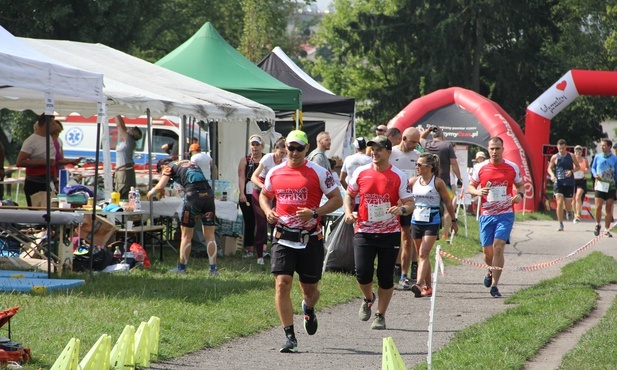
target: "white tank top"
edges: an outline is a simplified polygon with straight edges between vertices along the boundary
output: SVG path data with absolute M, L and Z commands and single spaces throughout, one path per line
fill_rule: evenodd
M 435 208 L 439 208 L 441 201 L 441 197 L 435 186 L 435 176 L 433 176 L 427 185 L 422 185 L 421 182 L 422 178 L 420 176 L 413 185 L 412 192 L 414 197 L 415 205 L 417 206 Z

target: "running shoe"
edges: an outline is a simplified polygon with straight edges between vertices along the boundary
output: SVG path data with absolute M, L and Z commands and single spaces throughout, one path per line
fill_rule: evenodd
M 375 316 L 375 318 L 371 326 L 371 329 L 376 330 L 382 330 L 386 329 L 385 317 L 381 314 L 380 313 L 376 313 Z
M 490 292 L 491 296 L 495 298 L 498 298 L 502 296 L 497 287 L 498 286 L 492 286 Z
M 568 222 L 571 218 L 570 215 L 570 212 L 568 211 L 565 212 L 565 217 Z
M 263 258 L 271 258 L 271 257 L 270 253 L 264 250 L 263 254 Z
M 244 253 L 243 258 L 252 258 L 253 256 L 253 252 L 245 252 L 245 255 Z
M 375 295 L 376 294 L 372 293 L 372 300 L 368 300 L 364 297 L 361 307 L 359 311 L 359 317 L 361 321 L 368 321 L 371 316 L 371 312 L 372 306 L 375 301 Z
M 310 314 L 307 313 L 307 308 L 306 303 L 303 299 L 302 304 L 302 308 L 304 315 L 304 328 L 308 335 L 314 335 L 316 332 L 318 328 L 318 321 L 315 314 L 314 313 Z
M 432 297 L 432 295 L 433 291 L 431 287 L 428 287 L 424 286 L 423 288 L 422 286 L 421 296 L 424 297 Z
M 410 288 L 409 279 L 406 278 L 406 277 L 399 279 L 399 284 L 400 288 L 406 290 Z
M 213 277 L 219 277 L 220 275 L 219 271 L 217 270 L 210 270 L 210 276 Z
M 594 231 L 594 235 L 597 236 L 598 236 L 600 232 L 600 227 L 601 229 L 600 225 L 596 225 Z
M 422 289 L 419 285 L 415 284 L 414 283 L 411 287 L 411 291 L 414 293 L 414 297 L 417 298 L 423 297 L 422 296 Z
M 559 227 L 557 231 L 564 231 L 564 226 L 563 222 L 560 222 L 559 225 Z
M 575 217 L 573 221 L 573 223 L 579 223 L 580 222 L 580 218 L 579 217 Z
M 612 234 L 607 230 L 605 230 L 605 236 L 611 238 L 612 236 Z
M 257 264 L 260 265 L 264 265 L 264 258 L 258 258 L 257 260 Z
M 490 288 L 492 284 L 492 273 L 489 269 L 489 271 L 485 276 L 483 282 L 485 287 Z
M 169 273 L 178 274 L 187 274 L 186 269 L 180 269 L 178 266 L 174 268 L 170 270 L 169 269 Z
M 287 336 L 286 341 L 279 351 L 282 353 L 293 353 L 297 352 L 297 339 L 293 337 L 288 337 Z

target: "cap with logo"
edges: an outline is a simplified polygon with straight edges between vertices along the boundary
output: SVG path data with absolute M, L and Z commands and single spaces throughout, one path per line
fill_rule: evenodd
M 300 130 L 291 130 L 286 139 L 286 143 L 290 143 L 294 142 L 299 144 L 304 145 L 308 144 L 308 139 L 306 133 Z
M 392 150 L 392 144 L 389 139 L 385 136 L 381 135 L 379 135 L 371 139 L 367 144 L 367 146 L 376 147 L 386 148 L 388 150 Z

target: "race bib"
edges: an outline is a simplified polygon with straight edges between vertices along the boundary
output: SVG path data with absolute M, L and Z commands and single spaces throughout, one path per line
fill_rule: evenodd
M 427 207 L 416 207 L 413 212 L 413 216 L 412 217 L 414 221 L 423 222 L 429 222 L 430 220 L 430 213 L 431 209 Z
M 595 183 L 594 189 L 595 191 L 604 192 L 608 192 L 609 190 L 610 183 L 608 182 L 607 182 L 596 180 Z
M 245 194 L 252 194 L 253 190 L 255 186 L 253 182 L 251 181 L 250 181 L 246 183 L 245 188 Z
M 390 208 L 390 202 L 386 202 L 381 204 L 368 204 L 368 221 L 373 222 L 384 221 L 389 219 L 394 216 L 386 211 Z
M 500 201 L 506 201 L 507 199 L 507 191 L 506 186 L 494 186 L 489 189 L 489 192 L 487 196 L 487 201 L 491 202 Z
M 306 243 L 298 242 L 291 241 L 283 239 L 279 239 L 278 242 L 279 244 L 295 249 L 305 249 L 307 245 Z

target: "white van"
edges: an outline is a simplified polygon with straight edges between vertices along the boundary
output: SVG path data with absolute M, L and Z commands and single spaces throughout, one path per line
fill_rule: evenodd
M 125 118 L 126 127 L 137 126 L 142 132 L 142 138 L 136 144 L 134 160 L 136 169 L 146 169 L 149 162 L 154 167 L 158 161 L 169 156 L 160 148 L 165 144 L 178 143 L 180 131 L 179 123 L 170 118 L 152 119 L 151 131 L 152 137 L 152 160 L 148 161 L 148 152 L 147 119 L 144 115 L 135 119 Z M 68 158 L 83 157 L 89 161 L 94 161 L 97 147 L 96 139 L 97 133 L 96 116 L 86 118 L 74 113 L 63 118 L 57 117 L 63 126 L 63 131 L 60 136 L 63 142 L 64 156 Z M 115 166 L 116 158 L 116 153 L 115 149 L 118 141 L 118 130 L 113 116 L 109 120 L 111 160 L 112 166 Z M 192 132 L 187 132 L 185 137 L 196 137 L 204 151 L 208 150 L 207 132 L 202 130 L 195 124 Z M 97 144 L 101 151 L 99 159 L 102 163 L 102 143 Z M 101 141 L 105 139 L 101 133 Z

